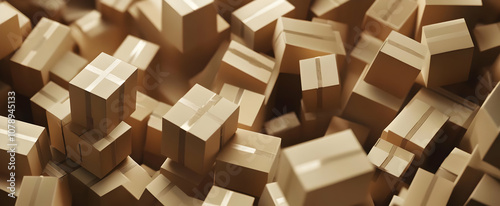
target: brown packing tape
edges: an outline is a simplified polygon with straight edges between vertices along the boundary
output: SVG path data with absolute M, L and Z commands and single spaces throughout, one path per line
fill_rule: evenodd
M 17 133 L 15 135 L 16 139 L 20 139 L 31 142 L 35 145 L 37 152 L 38 157 L 38 161 L 40 162 L 42 168 L 46 165 L 42 165 L 45 159 L 46 160 L 51 159 L 48 157 L 44 157 L 44 155 L 41 149 L 40 142 L 39 144 L 38 138 L 31 137 L 23 134 Z M 0 133 L 5 134 L 7 134 L 7 130 L 1 129 L 0 128 Z
M 233 149 L 244 152 L 257 155 L 266 157 L 270 159 L 271 159 L 275 158 L 276 154 L 271 153 L 247 146 L 239 144 L 232 144 L 229 146 Z
M 111 146 L 112 163 L 113 166 L 117 164 L 116 155 L 117 148 L 116 147 L 116 143 L 114 139 L 108 135 L 109 136 L 104 137 L 104 139 L 108 141 Z
M 242 20 L 242 24 L 240 28 L 240 36 L 244 38 L 244 28 L 247 23 L 251 21 L 257 17 L 262 15 L 266 13 L 279 6 L 280 4 L 285 2 L 285 0 L 275 0 L 275 1 L 269 4 L 263 8 L 254 13 L 246 18 Z
M 422 202 L 423 204 L 421 205 L 428 205 L 429 198 L 435 186 L 436 182 L 438 178 L 438 176 L 437 175 L 433 175 L 433 177 L 429 186 L 427 189 L 425 194 L 423 198 L 424 201 Z
M 57 98 L 52 95 L 43 89 L 42 89 L 40 90 L 39 91 L 40 95 L 41 94 L 53 102 L 58 102 Z M 63 100 L 63 101 L 67 99 L 67 98 Z
M 382 164 L 381 164 L 380 168 L 384 171 L 386 171 L 386 168 L 385 168 L 392 159 L 394 156 L 396 149 L 397 151 L 397 146 L 393 145 L 392 146 L 388 155 Z
M 391 44 L 391 45 L 400 49 L 420 59 L 424 59 L 425 57 L 421 54 L 420 54 L 409 48 L 404 45 L 401 44 L 397 42 L 390 39 L 389 40 L 388 38 L 382 47 L 384 47 L 386 43 Z
M 425 122 L 435 109 L 434 107 L 430 107 L 421 117 L 419 120 L 412 128 L 408 133 L 402 140 L 401 146 L 402 148 L 406 148 L 407 142 L 412 140 L 411 139 L 414 135 L 420 128 Z
M 320 57 L 317 57 L 315 58 L 316 74 L 318 82 L 317 99 L 317 109 L 319 109 L 323 108 L 323 103 L 322 105 L 323 99 L 323 86 L 321 68 L 321 61 Z
M 250 56 L 238 50 L 233 48 L 229 48 L 228 51 L 231 52 L 245 60 L 250 64 L 263 69 L 270 72 L 274 69 L 266 65 L 257 60 Z

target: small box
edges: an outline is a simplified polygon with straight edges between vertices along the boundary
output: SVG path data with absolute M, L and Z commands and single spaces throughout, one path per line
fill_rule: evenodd
M 426 49 L 425 45 L 419 43 L 408 37 L 396 32 L 391 32 L 383 44 L 377 55 L 371 64 L 364 80 L 364 81 L 377 87 L 399 98 L 405 98 L 423 67 L 425 66 L 425 55 L 428 53 Z
M 331 119 L 326 132 L 325 131 L 325 136 L 328 135 L 343 131 L 349 129 L 351 129 L 355 135 L 359 143 L 363 146 L 364 146 L 367 139 L 370 133 L 370 129 L 367 127 L 363 125 L 347 120 L 337 116 L 333 116 Z
M 62 87 L 68 90 L 69 83 L 88 63 L 88 61 L 82 57 L 70 51 L 68 51 L 58 60 L 54 67 L 50 68 L 50 75 L 49 73 L 50 80 L 56 83 Z
M 68 184 L 60 179 L 56 177 L 30 176 L 26 176 L 23 180 L 20 188 L 19 189 L 19 195 L 15 204 L 21 206 L 26 205 L 58 205 L 67 206 L 71 205 L 72 199 Z
M 48 130 L 50 134 L 50 145 L 54 148 L 65 155 L 67 154 L 66 149 L 66 143 L 65 137 L 63 131 L 64 126 L 68 125 L 71 121 L 71 115 L 70 100 L 68 99 L 61 103 L 56 104 L 47 110 L 46 114 L 47 118 Z
M 133 0 L 122 0 L 118 1 L 112 0 L 96 0 L 96 6 L 99 11 L 103 14 L 104 19 L 108 20 L 116 24 L 124 26 L 127 24 L 127 18 L 126 14 L 128 9 L 134 2 Z
M 217 205 L 236 206 L 252 206 L 254 203 L 255 198 L 250 196 L 246 195 L 219 187 L 215 186 L 213 186 L 210 190 L 210 191 L 207 197 L 203 203 L 203 206 Z
M 215 161 L 215 157 L 218 152 L 232 136 L 236 130 L 239 113 L 239 106 L 203 87 L 199 85 L 195 85 L 163 116 L 162 137 L 162 146 L 161 151 L 163 155 L 200 174 L 206 174 L 210 169 Z
M 31 107 L 34 123 L 42 126 L 47 127 L 47 120 L 46 111 L 55 105 L 63 102 L 69 98 L 69 94 L 67 90 L 53 82 L 48 82 L 43 88 L 30 98 L 31 103 Z
M 160 173 L 168 179 L 186 194 L 186 195 L 197 198 L 201 200 L 205 199 L 210 189 L 213 185 L 214 181 L 214 174 L 212 171 L 207 174 L 203 175 L 198 174 L 177 163 L 173 161 L 169 158 L 167 158 L 160 168 Z
M 363 202 L 368 195 L 370 181 L 373 175 L 374 169 L 352 131 L 348 130 L 303 143 L 283 150 L 279 164 L 277 181 L 287 200 L 290 205 L 330 205 L 333 203 L 340 205 L 352 205 Z M 333 191 L 337 195 L 331 195 Z
M 289 205 L 280 188 L 278 184 L 279 183 L 274 182 L 272 183 L 267 183 L 262 194 L 260 197 L 258 205 L 261 206 L 287 206 Z
M 148 166 L 144 164 L 141 164 L 141 167 L 148 173 L 150 177 L 154 178 L 158 175 L 156 174 L 160 174 L 160 171 L 155 170 Z
M 25 96 L 30 97 L 40 90 L 43 86 L 49 82 L 49 69 L 54 66 L 58 59 L 63 56 L 65 52 L 69 51 L 73 45 L 73 41 L 70 34 L 70 29 L 66 26 L 43 17 L 21 46 L 11 58 L 11 61 L 14 63 L 11 68 L 13 85 L 14 89 L 19 93 Z M 26 84 L 26 82 L 30 82 L 30 84 Z
M 152 70 L 160 66 L 160 63 L 158 57 L 159 49 L 160 49 L 158 45 L 145 40 L 140 39 L 129 34 L 122 43 L 114 53 L 113 56 L 134 66 L 138 67 L 138 72 L 137 85 L 141 88 L 148 89 L 147 82 L 144 82 L 145 76 L 148 69 Z
M 424 26 L 422 32 L 422 44 L 427 45 L 429 52 L 426 58 L 431 60 L 429 64 L 422 68 L 421 74 L 426 87 L 436 87 L 463 82 L 468 80 L 471 67 L 472 58 L 474 51 L 474 46 L 465 21 L 464 18 L 460 19 Z
M 212 88 L 217 74 L 219 70 L 222 60 L 222 59 L 226 52 L 229 46 L 229 41 L 223 41 L 219 46 L 215 52 L 212 57 L 204 68 L 204 69 L 194 76 L 189 80 L 189 85 L 191 86 L 195 86 L 193 85 L 198 84 L 206 88 Z
M 268 121 L 264 124 L 264 129 L 267 134 L 277 137 L 281 138 L 281 143 L 282 147 L 286 147 L 291 146 L 300 142 L 301 140 L 301 124 L 295 112 L 290 112 L 275 118 Z
M 135 111 L 136 105 L 136 98 L 137 68 L 125 62 L 101 52 L 101 54 L 97 57 L 80 72 L 69 84 L 69 91 L 70 95 L 72 123 L 101 132 L 103 136 L 110 133 L 120 122 L 128 117 Z
M 435 174 L 450 181 L 455 183 L 459 181 L 458 180 L 457 178 L 466 168 L 471 156 L 472 155 L 458 148 L 454 148 L 451 152 L 442 163 L 439 168 L 436 172 Z
M 367 11 L 364 17 L 363 28 L 370 34 L 383 41 L 386 39 L 393 30 L 406 36 L 412 38 L 414 34 L 417 11 L 418 4 L 417 1 L 409 0 L 380 0 L 374 2 Z
M 224 147 L 218 155 L 215 165 L 215 176 L 227 174 L 230 179 L 226 182 L 215 181 L 215 185 L 255 197 L 259 197 L 262 193 L 266 184 L 273 181 L 276 171 L 281 139 L 271 136 L 242 129 L 238 129 L 232 139 Z M 232 172 L 234 171 L 241 171 L 239 172 Z
M 225 83 L 220 91 L 219 95 L 240 106 L 240 112 L 238 122 L 238 128 L 254 131 L 261 131 L 263 124 L 265 116 L 265 107 L 264 103 L 265 99 L 265 96 L 249 90 L 234 86 L 230 84 Z
M 245 43 L 249 48 L 258 52 L 267 52 L 272 50 L 273 34 L 276 24 L 277 19 L 283 16 L 288 17 L 295 17 L 295 6 L 285 0 L 274 0 L 272 1 L 253 1 L 238 9 L 232 13 L 231 22 L 232 26 L 230 31 L 242 38 Z
M 202 201 L 188 196 L 181 190 L 172 182 L 170 181 L 164 176 L 160 174 L 156 177 L 147 185 L 145 190 L 139 201 L 139 205 L 198 205 L 202 206 Z
M 282 17 L 278 21 L 273 38 L 273 47 L 277 65 L 281 73 L 299 74 L 300 72 L 299 60 L 332 54 L 335 54 L 337 58 L 337 67 L 339 68 L 343 67 L 343 63 L 346 55 L 345 49 L 339 32 L 332 29 L 331 26 L 321 23 L 319 23 Z
M 311 3 L 310 10 L 313 16 L 321 18 L 328 19 L 348 24 L 350 28 L 356 27 L 360 28 L 365 14 L 369 7 L 373 4 L 374 0 L 344 0 L 340 1 L 322 0 L 316 0 Z
M 497 191 L 500 191 L 500 182 L 490 176 L 485 174 L 483 176 L 478 184 L 465 204 L 466 205 L 468 206 L 473 205 L 494 205 L 499 203 L 500 202 L 500 198 L 498 195 Z
M 158 102 L 157 106 L 155 107 L 151 114 L 147 123 L 146 136 L 144 148 L 144 155 L 143 160 L 145 164 L 155 169 L 159 169 L 161 165 L 162 165 L 166 158 L 161 152 L 162 132 L 162 117 L 170 110 L 172 106 L 161 102 Z
M 20 47 L 23 42 L 23 39 L 21 33 L 20 22 L 19 24 L 20 19 L 17 12 L 13 9 L 6 5 L 9 3 L 3 3 L 3 1 L 0 5 L 0 11 L 3 15 L 0 15 L 0 44 L 3 45 L 0 49 L 0 59 L 4 58 L 14 51 Z
M 419 168 L 408 190 L 408 194 L 405 199 L 404 204 L 409 206 L 426 205 L 446 205 L 453 189 L 453 183 L 445 179 Z
M 300 75 L 303 101 L 307 111 L 313 112 L 317 112 L 326 110 L 330 111 L 340 108 L 340 103 L 341 87 L 337 63 L 335 54 L 307 59 L 300 60 Z

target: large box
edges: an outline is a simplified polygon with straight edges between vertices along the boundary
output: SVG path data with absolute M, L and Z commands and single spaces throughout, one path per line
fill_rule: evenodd
M 139 205 L 186 205 L 201 206 L 203 201 L 188 196 L 173 183 L 161 174 L 157 176 L 147 185 L 145 190 L 139 201 Z
M 419 168 L 408 190 L 408 194 L 405 199 L 404 204 L 409 206 L 426 205 L 446 205 L 453 189 L 453 183 L 445 179 L 431 173 L 425 170 Z
M 214 174 L 212 171 L 207 174 L 201 175 L 186 168 L 178 163 L 173 161 L 169 158 L 167 158 L 160 168 L 160 173 L 173 183 L 187 195 L 193 197 L 203 200 L 205 199 L 210 189 L 213 185 L 214 181 Z
M 291 146 L 300 142 L 301 132 L 301 124 L 295 112 L 290 112 L 275 118 L 268 121 L 264 124 L 264 129 L 267 134 L 277 137 L 281 138 L 281 143 L 282 147 L 286 147 Z
M 64 54 L 50 70 L 50 75 L 49 73 L 50 80 L 56 83 L 62 87 L 68 90 L 69 82 L 89 63 L 86 59 L 70 51 L 69 51 Z
M 108 134 L 122 121 L 128 117 L 133 113 L 136 107 L 136 96 L 137 68 L 129 64 L 104 53 L 101 53 L 74 78 L 70 82 L 69 88 L 71 107 L 72 124 L 77 124 L 88 129 L 93 129 L 102 133 L 102 137 Z
M 64 206 L 70 206 L 72 201 L 72 197 L 67 183 L 56 177 L 30 176 L 26 176 L 23 180 L 20 188 L 19 189 L 19 193 L 17 198 L 16 205 L 22 206 L 27 205 L 41 205 Z
M 238 120 L 238 128 L 255 131 L 261 131 L 262 127 L 264 123 L 265 113 L 265 106 L 264 102 L 265 100 L 265 96 L 240 87 L 237 87 L 230 84 L 224 84 L 219 94 L 219 95 L 240 106 L 240 112 Z
M 6 2 L 2 2 L 0 5 L 0 11 L 3 15 L 0 15 L 0 42 L 3 46 L 0 49 L 0 59 L 2 59 L 20 47 L 23 41 L 21 33 L 20 22 L 19 24 L 20 18 L 15 10 L 8 6 Z
M 274 182 L 272 183 L 267 183 L 262 194 L 260 197 L 258 205 L 261 206 L 287 206 L 289 205 L 280 188 L 278 184 L 279 183 Z
M 477 66 L 487 66 L 494 62 L 497 57 L 500 50 L 500 39 L 498 36 L 500 33 L 500 23 L 494 23 L 492 24 L 478 25 L 474 28 L 473 33 L 478 52 L 477 57 L 478 55 L 478 63 L 481 63 Z
M 69 94 L 67 90 L 53 82 L 48 82 L 43 88 L 30 98 L 31 103 L 31 107 L 34 123 L 35 123 L 41 126 L 47 127 L 47 120 L 46 111 L 55 105 L 63 102 L 69 98 Z
M 333 204 L 340 205 L 352 205 L 363 202 L 368 195 L 370 181 L 373 175 L 374 169 L 352 131 L 348 130 L 303 143 L 283 150 L 279 164 L 277 179 L 279 185 L 290 205 L 329 205 Z
M 255 198 L 236 192 L 215 186 L 213 186 L 210 191 L 207 197 L 203 203 L 204 206 L 213 205 L 239 206 L 252 206 L 254 202 Z
M 157 106 L 155 107 L 151 114 L 147 123 L 143 158 L 143 162 L 154 169 L 159 169 L 161 165 L 162 165 L 166 158 L 161 152 L 162 142 L 162 117 L 170 110 L 172 106 L 161 102 L 158 102 Z
M 47 128 L 50 134 L 50 145 L 57 150 L 65 155 L 67 154 L 66 149 L 66 142 L 63 131 L 64 126 L 68 125 L 71 121 L 71 117 L 70 100 L 68 99 L 61 103 L 56 104 L 47 110 L 46 114 L 48 127 Z
M 381 40 L 385 40 L 393 30 L 406 36 L 412 38 L 414 33 L 418 3 L 412 0 L 378 0 L 373 3 L 364 16 L 363 27 L 365 31 Z

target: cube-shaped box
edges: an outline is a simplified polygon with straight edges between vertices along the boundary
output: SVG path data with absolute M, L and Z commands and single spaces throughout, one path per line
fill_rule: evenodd
M 50 82 L 34 95 L 30 98 L 31 104 L 31 108 L 34 122 L 39 125 L 47 127 L 47 120 L 46 111 L 56 104 L 59 104 L 65 101 L 69 98 L 69 94 L 67 90 L 53 82 Z
M 30 97 L 40 90 L 43 86 L 49 82 L 49 70 L 56 63 L 59 58 L 63 56 L 65 52 L 69 51 L 73 45 L 73 41 L 70 34 L 70 29 L 66 26 L 43 17 L 37 25 L 26 39 L 22 45 L 10 59 L 14 63 L 11 69 L 12 73 L 13 86 L 16 91 L 22 95 Z M 29 81 L 29 85 L 25 83 Z
M 21 30 L 19 22 L 21 17 L 18 17 L 18 13 L 13 9 L 6 5 L 8 4 L 3 2 L 0 5 L 0 11 L 2 14 L 0 17 L 0 44 L 4 45 L 0 49 L 0 59 L 4 58 L 11 53 L 21 46 L 23 39 L 21 34 Z
M 266 89 L 271 79 L 272 74 L 279 71 L 275 70 L 273 61 L 263 55 L 258 53 L 235 41 L 231 41 L 229 47 L 223 57 L 218 74 L 217 74 L 214 87 L 216 91 L 219 91 L 222 87 L 224 83 L 226 83 L 252 91 L 261 94 L 265 94 Z
M 23 180 L 21 185 L 16 203 L 16 205 L 71 205 L 72 197 L 69 189 L 68 182 L 64 182 L 60 179 L 56 177 L 32 176 L 26 176 Z
M 215 161 L 215 157 L 218 152 L 232 136 L 236 130 L 239 113 L 239 106 L 201 86 L 196 83 L 163 117 L 161 151 L 163 155 L 175 161 L 200 174 L 206 174 L 212 167 Z
M 350 60 L 351 60 L 347 66 L 347 71 L 355 73 L 359 77 L 366 66 L 370 64 L 377 55 L 384 42 L 372 36 L 365 32 L 360 34 L 358 42 L 352 50 L 350 54 Z
M 214 179 L 213 172 L 209 172 L 208 174 L 202 175 L 199 174 L 190 170 L 176 162 L 173 161 L 169 158 L 167 158 L 160 168 L 160 173 L 173 183 L 187 195 L 193 197 L 204 200 L 210 189 L 213 185 Z
M 430 59 L 430 63 L 422 68 L 422 76 L 426 87 L 437 87 L 467 81 L 469 77 L 469 72 L 471 68 L 472 57 L 474 52 L 474 45 L 464 19 L 458 19 L 456 20 L 448 21 L 430 25 L 424 26 L 422 32 L 422 44 L 427 45 L 429 52 L 425 58 Z
M 227 174 L 230 181 L 225 182 L 217 181 L 214 183 L 218 186 L 222 187 L 255 197 L 259 197 L 262 193 L 266 184 L 273 181 L 274 176 L 276 172 L 281 139 L 275 137 L 242 129 L 238 129 L 233 137 L 221 151 L 217 157 L 215 168 L 215 176 Z M 231 172 L 235 170 L 240 170 L 240 172 Z M 230 167 L 232 171 L 227 171 Z
M 161 165 L 162 165 L 166 158 L 161 152 L 162 143 L 162 118 L 173 106 L 160 102 L 159 101 L 157 105 L 152 112 L 147 123 L 146 137 L 145 141 L 143 159 L 144 163 L 154 169 L 159 169 Z
M 255 198 L 250 196 L 222 188 L 221 187 L 213 186 L 210 190 L 210 191 L 207 197 L 203 203 L 203 205 L 217 205 L 238 206 L 252 206 L 254 202 Z
M 56 83 L 66 89 L 68 89 L 69 83 L 88 63 L 86 59 L 70 51 L 68 51 L 62 56 L 50 70 L 50 75 L 49 73 L 50 80 Z
M 139 205 L 198 205 L 202 205 L 202 201 L 188 196 L 173 183 L 160 173 L 147 185 L 145 190 L 139 201 Z
M 349 129 L 351 129 L 355 135 L 357 139 L 362 146 L 364 146 L 369 134 L 370 134 L 370 129 L 367 127 L 363 125 L 347 120 L 337 116 L 333 116 L 331 119 L 326 132 L 325 131 L 325 135 L 327 135 L 343 131 Z
M 57 150 L 62 153 L 66 155 L 67 154 L 66 149 L 66 143 L 65 137 L 63 131 L 64 126 L 68 125 L 71 121 L 71 116 L 70 101 L 69 99 L 61 103 L 56 104 L 47 110 L 46 114 L 47 118 L 48 130 L 50 134 L 50 145 Z
M 421 205 L 446 205 L 453 189 L 453 183 L 445 179 L 440 177 L 420 168 L 419 168 L 408 190 L 408 193 L 404 201 L 404 205 L 414 206 Z
M 70 81 L 69 88 L 71 108 L 72 123 L 101 132 L 103 136 L 110 133 L 120 122 L 129 117 L 136 107 L 136 96 L 137 68 L 125 62 L 104 53 L 101 53 L 74 78 Z
M 258 205 L 261 206 L 287 206 L 289 205 L 281 190 L 281 189 L 278 184 L 279 183 L 274 182 L 272 183 L 267 183 L 262 194 L 260 197 Z
M 378 0 L 380 1 L 375 1 L 367 11 L 364 17 L 363 26 L 366 31 L 381 40 L 385 40 L 393 30 L 411 38 L 413 37 L 415 26 L 418 3 L 412 0 Z
M 276 24 L 277 19 L 284 16 L 287 17 L 294 17 L 295 7 L 287 1 L 283 0 L 274 0 L 272 1 L 253 1 L 238 9 L 232 13 L 231 22 L 232 26 L 231 28 L 232 32 L 242 38 L 247 46 L 253 50 L 260 52 L 267 52 L 272 50 L 273 34 Z
M 419 160 L 422 158 L 427 158 L 427 151 L 432 148 L 435 149 L 437 142 L 436 143 L 438 137 L 439 139 L 444 132 L 443 128 L 449 117 L 433 107 L 421 101 L 417 100 L 407 105 L 398 115 L 386 128 L 380 137 L 415 154 L 415 158 Z
M 15 128 L 7 124 L 8 120 L 6 117 L 0 116 L 0 121 L 5 123 L 0 125 L 0 142 L 4 142 L 0 146 L 0 163 L 6 165 L 0 169 L 0 176 L 6 178 L 12 171 L 8 169 L 11 156 L 15 156 L 15 167 L 10 168 L 15 169 L 15 175 L 20 179 L 25 176 L 36 176 L 41 174 L 45 166 L 51 159 L 51 155 L 49 145 L 49 138 L 44 127 L 42 127 L 17 120 L 15 122 Z
M 322 111 L 326 110 L 331 111 L 340 107 L 340 100 L 341 88 L 339 74 L 337 66 L 336 55 L 327 55 L 308 59 L 300 60 L 300 75 L 303 101 L 307 111 L 314 112 Z
M 273 47 L 276 60 L 276 64 L 278 64 L 280 73 L 300 74 L 299 60 L 332 54 L 336 54 L 337 58 L 337 67 L 342 68 L 346 53 L 339 31 L 332 30 L 331 26 L 321 23 L 313 22 L 282 17 L 278 20 L 273 38 Z
M 64 126 L 63 130 L 66 146 L 67 157 L 81 166 L 96 176 L 102 178 L 110 172 L 131 153 L 131 128 L 129 125 L 122 121 L 111 133 L 104 135 L 93 130 L 89 131 L 83 129 L 79 129 L 80 132 L 72 132 L 78 129 L 70 129 L 75 126 L 71 123 Z
M 412 86 L 416 78 L 425 64 L 425 55 L 428 53 L 425 46 L 416 41 L 397 32 L 393 31 L 388 36 L 377 55 L 371 64 L 364 80 L 368 83 L 378 87 L 383 90 L 399 98 L 405 98 Z
M 261 131 L 264 122 L 265 114 L 265 107 L 264 103 L 265 99 L 265 96 L 249 90 L 234 86 L 230 84 L 224 84 L 219 94 L 219 95 L 240 106 L 240 112 L 238 120 L 238 128 L 255 131 Z
M 465 204 L 466 205 L 494 205 L 499 203 L 500 201 L 500 196 L 498 196 L 496 192 L 500 190 L 500 182 L 496 179 L 486 174 L 485 174 L 477 185 Z
M 268 121 L 264 124 L 264 129 L 267 134 L 277 137 L 281 138 L 281 143 L 282 147 L 287 147 L 298 143 L 302 140 L 300 139 L 301 133 L 301 124 L 295 112 L 290 112 L 275 118 Z
M 283 150 L 279 164 L 277 181 L 287 200 L 290 205 L 331 205 L 331 203 L 342 205 L 352 205 L 363 202 L 366 198 L 368 194 L 369 184 L 375 170 L 351 130 L 346 131 L 337 133 L 303 143 Z M 333 193 L 337 195 L 330 195 Z

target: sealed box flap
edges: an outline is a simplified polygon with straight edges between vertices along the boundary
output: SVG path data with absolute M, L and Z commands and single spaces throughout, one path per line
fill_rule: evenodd
M 104 138 L 98 138 L 96 142 L 92 142 L 93 139 L 85 137 L 94 137 L 95 139 L 95 135 L 93 135 L 86 133 L 82 138 L 83 140 L 83 138 L 93 145 L 94 148 L 99 151 L 102 151 L 113 144 L 116 144 L 117 139 L 118 139 L 131 130 L 131 126 L 130 126 L 122 120 L 114 130 Z
M 467 25 L 464 19 L 458 19 L 425 26 L 423 28 L 423 34 L 426 38 L 423 38 L 423 43 L 428 45 L 429 50 L 432 55 L 437 54 L 453 51 L 472 48 L 474 47 L 471 37 L 468 30 Z
M 237 18 L 247 26 L 254 32 L 267 25 L 296 8 L 286 0 L 274 0 L 272 1 L 252 1 L 241 8 L 233 12 L 233 16 Z
M 392 31 L 387 38 L 382 47 L 380 51 L 386 54 L 419 70 L 423 68 L 425 61 L 425 55 L 427 54 L 427 50 L 426 46 L 418 42 L 395 31 Z
M 298 61 L 300 62 L 300 67 L 301 85 L 303 91 L 306 90 L 316 89 L 325 87 L 336 86 L 340 84 L 338 73 L 337 63 L 335 55 L 328 55 L 326 56 L 317 57 Z
M 54 204 L 53 199 L 54 195 L 57 190 L 58 182 L 59 181 L 57 177 L 28 176 L 27 176 L 23 178 L 21 186 L 22 191 L 20 192 L 18 200 L 16 204 L 23 205 L 33 205 L 37 204 L 44 205 L 50 205 Z
M 38 154 L 42 153 L 40 146 L 38 146 L 38 139 L 42 137 L 47 134 L 44 127 L 40 127 L 40 126 L 27 123 L 17 120 L 15 126 L 15 133 L 14 137 L 17 144 L 16 153 L 26 155 L 31 151 L 34 146 L 36 146 Z M 7 124 L 1 124 L 0 129 L 0 140 L 6 144 L 0 144 L 0 149 L 7 151 L 10 147 L 7 145 L 10 141 L 10 137 L 8 135 L 8 128 Z M 7 122 L 7 118 L 0 115 L 0 121 Z M 44 158 L 40 156 L 39 158 Z
M 62 102 L 63 101 L 69 98 L 69 92 L 65 89 L 62 87 L 51 81 L 50 81 L 38 92 L 31 98 L 31 101 L 37 104 L 43 108 L 48 109 L 56 103 Z
M 437 110 L 433 110 L 432 112 L 425 121 L 420 127 L 414 134 L 412 138 L 411 136 L 411 141 L 422 148 L 425 148 L 433 138 L 435 135 L 439 133 L 439 131 L 448 120 L 449 118 L 448 116 L 442 113 Z
M 386 130 L 392 132 L 397 135 L 403 138 L 406 138 L 412 130 L 421 120 L 424 116 L 427 111 L 433 107 L 419 100 L 417 100 L 409 104 L 405 107 L 387 127 Z
M 274 183 L 270 183 L 266 184 L 265 191 L 266 189 L 272 199 L 273 203 L 277 206 L 288 206 L 287 200 L 285 199 L 284 195 L 279 186 L 277 182 L 272 182 Z
M 222 61 L 227 63 L 238 69 L 252 77 L 262 82 L 267 84 L 270 78 L 274 67 L 274 63 L 273 61 L 258 53 L 235 41 L 231 41 L 228 49 L 223 57 Z

